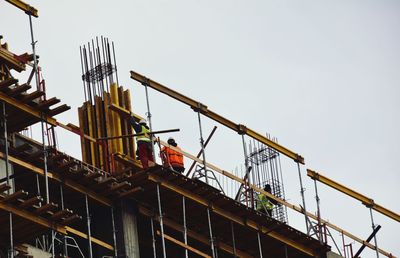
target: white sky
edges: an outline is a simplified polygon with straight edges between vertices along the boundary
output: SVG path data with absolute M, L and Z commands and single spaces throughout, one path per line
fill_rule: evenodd
M 210 109 L 235 122 L 244 124 L 261 133 L 269 133 L 278 138 L 281 144 L 305 157 L 306 165 L 301 168 L 305 184 L 308 210 L 315 212 L 313 181 L 307 178 L 305 168 L 311 168 L 373 199 L 378 203 L 396 212 L 400 213 L 399 188 L 400 177 L 398 163 L 400 152 L 400 50 L 400 1 L 375 1 L 240 1 L 236 0 L 204 1 L 195 0 L 177 1 L 30 1 L 39 11 L 40 19 L 34 19 L 35 36 L 49 96 L 58 96 L 73 109 L 57 118 L 62 122 L 78 124 L 76 108 L 83 103 L 79 46 L 97 36 L 104 35 L 115 42 L 120 83 L 131 90 L 135 112 L 143 116 L 146 111 L 143 87 L 129 78 L 129 71 L 134 70 L 207 105 Z M 186 106 L 151 89 L 150 98 L 154 129 L 180 128 L 181 132 L 174 135 L 181 147 L 195 154 L 200 149 L 196 114 Z M 363 239 L 372 232 L 368 210 L 358 202 L 319 183 L 322 217 Z M 28 18 L 25 14 L 1 0 L 0 5 L 0 33 L 15 53 L 31 52 Z M 240 136 L 220 126 L 207 150 L 207 160 L 226 170 L 232 170 L 244 162 Z M 374 220 L 383 227 L 378 234 L 378 247 L 400 256 L 399 223 L 374 212 Z M 282 157 L 287 198 L 293 204 L 301 203 L 296 165 L 291 161 Z M 78 157 L 79 139 L 71 134 L 63 134 L 59 131 L 60 149 Z M 301 216 L 290 213 L 289 221 L 291 225 L 304 231 L 304 222 Z M 203 118 L 205 137 L 216 123 Z M 365 249 L 362 257 L 375 257 L 375 252 Z M 338 245 L 342 241 L 334 231 Z

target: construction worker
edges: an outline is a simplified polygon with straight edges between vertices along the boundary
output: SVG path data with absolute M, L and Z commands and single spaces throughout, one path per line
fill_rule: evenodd
M 271 218 L 272 214 L 272 211 L 274 207 L 274 204 L 276 204 L 276 201 L 271 199 L 264 194 L 262 193 L 260 193 L 257 198 L 256 201 L 256 210 L 260 212 L 266 212 Z M 264 191 L 271 193 L 271 186 L 268 184 L 267 183 L 264 187 Z
M 152 147 L 150 135 L 148 134 L 150 131 L 149 126 L 148 128 L 146 119 L 142 119 L 137 123 L 132 115 L 131 118 L 130 122 L 136 133 L 137 134 L 142 134 L 138 136 L 136 136 L 137 146 L 137 150 L 138 156 L 144 169 L 150 168 L 149 167 L 149 165 L 152 166 L 154 165 L 153 151 L 153 147 Z
M 172 149 L 170 147 L 164 146 L 162 149 L 160 154 L 163 162 L 164 166 L 169 167 L 170 167 L 174 170 L 180 173 L 183 173 L 185 169 L 184 167 L 183 154 L 179 152 Z M 167 142 L 168 142 L 168 144 L 174 147 L 179 150 L 181 150 L 179 146 L 177 144 L 174 138 L 170 137 Z

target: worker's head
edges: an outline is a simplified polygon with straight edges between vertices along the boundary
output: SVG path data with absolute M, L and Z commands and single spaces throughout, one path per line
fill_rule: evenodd
M 143 125 L 147 124 L 147 123 L 146 119 L 142 118 L 141 120 L 140 118 L 139 124 L 143 124 Z
M 169 137 L 167 141 L 168 144 L 176 147 L 177 145 L 174 138 L 173 137 Z
M 271 192 L 271 188 L 270 184 L 266 184 L 264 187 L 264 191 Z

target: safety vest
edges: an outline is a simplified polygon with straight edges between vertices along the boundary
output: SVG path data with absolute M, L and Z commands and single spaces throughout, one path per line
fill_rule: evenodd
M 272 210 L 274 206 L 269 200 L 266 195 L 265 195 L 261 193 L 261 194 L 258 195 L 258 198 L 256 204 L 256 209 L 259 210 L 264 210 L 264 208 L 268 210 Z
M 143 132 L 143 135 L 136 136 L 137 142 L 141 142 L 139 141 L 146 142 L 151 142 L 151 140 L 149 134 L 147 134 L 151 131 L 149 129 L 142 125 L 141 126 L 141 130 L 139 134 L 142 134 Z
M 164 161 L 167 165 L 171 165 L 173 167 L 184 167 L 183 157 L 182 153 L 176 151 L 168 147 L 164 147 L 162 150 L 163 154 L 164 152 L 164 157 L 162 157 Z M 174 147 L 176 148 L 180 150 L 182 150 L 178 147 Z

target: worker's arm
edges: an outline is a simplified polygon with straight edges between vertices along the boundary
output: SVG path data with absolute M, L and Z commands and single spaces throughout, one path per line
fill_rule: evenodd
M 132 115 L 130 118 L 130 123 L 131 125 L 134 129 L 136 133 L 140 133 L 141 131 L 141 125 L 135 121 L 135 119 Z

